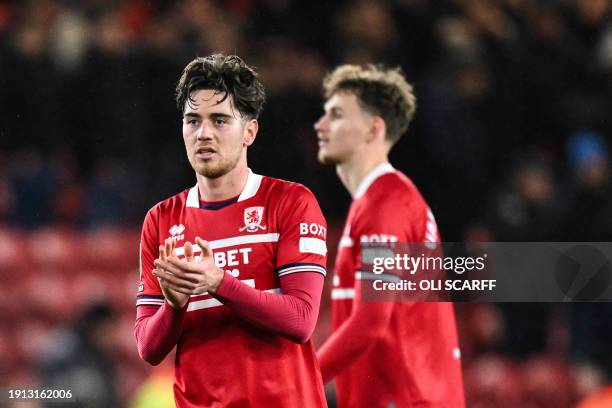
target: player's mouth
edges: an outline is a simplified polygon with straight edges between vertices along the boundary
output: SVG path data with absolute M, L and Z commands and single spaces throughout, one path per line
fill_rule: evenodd
M 216 152 L 213 148 L 209 147 L 201 147 L 197 149 L 196 150 L 196 158 L 200 159 L 201 160 L 208 160 L 212 158 Z
M 319 148 L 321 148 L 325 146 L 329 143 L 329 139 L 325 138 L 319 138 L 318 140 L 318 144 Z

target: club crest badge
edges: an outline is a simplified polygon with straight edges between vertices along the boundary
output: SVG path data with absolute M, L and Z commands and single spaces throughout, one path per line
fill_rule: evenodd
M 267 226 L 262 226 L 264 207 L 262 206 L 258 206 L 254 207 L 249 207 L 245 209 L 244 214 L 244 226 L 239 229 L 240 232 L 244 231 L 251 232 L 255 232 L 259 230 L 267 230 Z

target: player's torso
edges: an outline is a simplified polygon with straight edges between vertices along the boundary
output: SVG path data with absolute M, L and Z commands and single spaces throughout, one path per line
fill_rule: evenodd
M 456 406 L 462 406 L 461 396 L 454 398 L 455 392 L 460 393 L 460 368 L 458 359 L 454 356 L 457 346 L 452 305 L 431 303 L 411 303 L 398 301 L 394 305 L 391 317 L 383 335 L 369 349 L 367 353 L 336 379 L 341 406 L 385 407 L 390 406 L 411 406 L 419 401 L 425 406 L 453 406 L 454 403 L 437 405 L 440 401 L 459 401 Z M 335 330 L 350 318 L 353 306 L 361 300 L 355 299 L 356 275 L 362 269 L 361 250 L 363 245 L 371 243 L 406 242 L 440 242 L 433 216 L 426 203 L 414 185 L 403 175 L 395 173 L 382 176 L 360 197 L 354 200 L 349 211 L 336 257 L 332 291 L 333 325 Z M 445 371 L 444 379 L 454 385 L 439 383 Z M 429 356 L 439 356 L 439 361 L 432 363 Z
M 150 210 L 145 219 L 141 244 L 141 283 L 137 305 L 161 306 L 163 302 L 159 285 L 151 273 L 153 261 L 158 255 L 157 247 L 170 238 L 176 241 L 176 254 L 183 258 L 187 241 L 194 243 L 197 236 L 209 242 L 216 264 L 225 271 L 248 285 L 262 291 L 280 293 L 280 282 L 285 275 L 303 272 L 325 273 L 325 221 L 315 198 L 307 188 L 299 184 L 254 174 L 250 170 L 245 186 L 237 198 L 220 203 L 201 203 L 198 187 L 194 187 L 159 203 Z M 177 407 L 224 406 L 282 406 L 293 407 L 326 405 L 313 342 L 298 343 L 262 324 L 247 320 L 231 303 L 242 300 L 228 293 L 228 299 L 203 293 L 191 297 L 181 324 L 176 348 L 175 395 Z M 194 256 L 201 256 L 201 248 L 194 246 Z
M 197 206 L 177 205 L 166 211 L 159 221 L 160 245 L 167 237 L 176 241 L 176 253 L 180 258 L 184 256 L 184 243 L 190 241 L 193 245 L 197 236 L 210 243 L 216 265 L 248 285 L 261 290 L 279 292 L 279 283 L 275 271 L 276 250 L 279 237 L 276 216 L 276 208 L 278 201 L 270 191 L 273 187 L 271 180 L 264 178 L 258 194 L 245 200 L 232 203 L 221 208 L 214 209 Z M 220 313 L 222 308 L 220 302 L 206 293 L 191 297 L 188 308 L 189 322 L 200 316 Z M 196 244 L 194 251 L 196 258 L 202 253 Z

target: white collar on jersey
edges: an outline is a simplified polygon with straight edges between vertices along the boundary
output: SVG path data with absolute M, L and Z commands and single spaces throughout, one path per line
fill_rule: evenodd
M 252 197 L 256 194 L 260 186 L 262 179 L 262 175 L 254 174 L 251 169 L 249 169 L 246 184 L 237 201 L 243 201 Z M 186 203 L 186 207 L 193 207 L 198 208 L 200 207 L 199 198 L 199 193 L 198 186 L 197 184 L 189 190 Z
M 381 176 L 388 173 L 396 171 L 390 163 L 386 162 L 381 164 L 377 166 L 369 172 L 359 185 L 354 196 L 355 200 L 363 196 L 372 183 Z

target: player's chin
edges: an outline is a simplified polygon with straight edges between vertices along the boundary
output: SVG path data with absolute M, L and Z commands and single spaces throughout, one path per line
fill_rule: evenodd
M 340 163 L 340 160 L 326 151 L 322 149 L 318 151 L 318 160 L 321 164 L 328 165 L 336 165 Z
M 193 167 L 196 172 L 201 175 L 204 175 L 210 172 L 212 167 L 210 163 L 204 162 L 200 160 L 195 160 L 194 164 L 193 162 Z
M 221 163 L 198 163 L 195 169 L 197 173 L 207 178 L 212 179 L 218 178 L 228 173 L 230 169 L 226 166 Z

